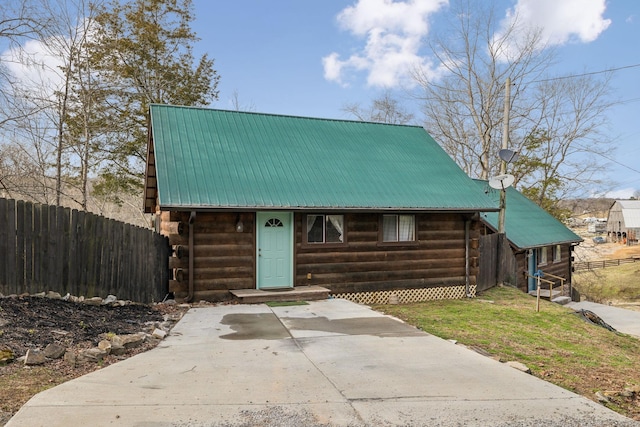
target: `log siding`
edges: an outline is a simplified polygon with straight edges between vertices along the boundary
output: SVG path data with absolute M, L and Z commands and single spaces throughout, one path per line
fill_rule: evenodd
M 381 213 L 344 213 L 345 244 L 308 244 L 304 238 L 306 214 L 298 211 L 294 215 L 294 268 L 295 286 L 318 285 L 329 288 L 333 294 L 465 285 L 465 222 L 470 215 L 447 213 L 416 213 L 416 241 L 382 244 L 379 231 Z M 194 236 L 194 254 L 188 252 L 188 212 L 160 213 L 160 230 L 168 236 L 173 249 L 169 264 L 173 272 L 170 288 L 177 298 L 185 298 L 188 293 L 188 258 L 194 256 L 194 300 L 222 301 L 231 299 L 230 289 L 256 289 L 256 246 L 255 213 L 197 213 L 193 224 Z M 475 285 L 477 269 L 479 221 L 472 221 L 470 236 L 470 284 Z M 237 232 L 236 225 L 239 218 L 243 223 L 243 232 Z
M 571 259 L 573 255 L 572 250 L 572 245 L 560 245 L 561 251 L 561 258 L 558 262 L 553 260 L 553 250 L 554 246 L 547 246 L 547 262 L 544 264 L 538 264 L 536 270 L 541 270 L 545 273 L 552 274 L 566 279 L 565 283 L 570 283 L 572 279 L 571 263 Z M 519 273 L 517 276 L 517 288 L 524 292 L 528 292 L 528 280 L 526 275 L 529 271 L 528 262 L 528 250 L 515 253 Z M 544 278 L 553 281 L 558 287 L 561 280 L 550 277 Z M 542 285 L 545 289 L 548 288 L 548 284 L 543 283 Z
M 296 219 L 296 284 L 301 285 L 308 284 L 328 287 L 333 294 L 442 286 L 457 286 L 465 283 L 465 216 L 461 214 L 415 214 L 417 239 L 410 242 L 381 243 L 380 227 L 382 214 L 374 213 L 345 213 L 345 231 L 348 243 L 340 246 L 310 248 L 300 244 L 303 229 L 298 215 Z M 477 240 L 479 236 L 479 225 L 474 221 L 470 237 Z M 471 284 L 475 284 L 475 277 L 477 273 L 476 263 L 472 261 Z M 477 259 L 477 245 L 472 245 L 470 258 Z

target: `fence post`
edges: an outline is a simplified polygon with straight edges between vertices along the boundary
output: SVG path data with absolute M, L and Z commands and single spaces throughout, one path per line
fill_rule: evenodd
M 536 308 L 536 312 L 539 312 L 540 310 L 540 295 L 541 291 L 540 286 L 540 277 L 538 274 L 537 279 L 537 291 Z

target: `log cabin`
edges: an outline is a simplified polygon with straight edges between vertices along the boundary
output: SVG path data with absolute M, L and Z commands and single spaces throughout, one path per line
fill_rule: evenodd
M 169 260 L 173 275 L 168 287 L 177 299 L 223 301 L 242 297 L 244 291 L 270 292 L 268 298 L 275 299 L 275 293 L 293 290 L 324 289 L 328 295 L 365 303 L 387 302 L 391 297 L 401 302 L 442 298 L 462 298 L 475 295 L 475 283 L 478 266 L 478 243 L 481 231 L 480 212 L 497 211 L 497 207 L 455 163 L 422 127 L 161 105 L 151 105 L 145 184 L 145 212 L 155 214 L 156 229 L 169 237 L 174 252 Z
M 538 284 L 537 279 L 538 275 L 545 280 L 540 286 L 544 289 L 554 288 L 568 296 L 572 295 L 571 287 L 573 255 L 573 249 L 584 240 L 558 220 L 514 188 L 509 186 L 506 190 L 505 233 L 510 249 L 511 260 L 505 260 L 508 272 L 505 276 L 505 281 L 525 292 L 536 292 Z M 481 235 L 496 233 L 498 229 L 498 212 L 482 212 L 480 216 L 483 227 Z M 499 191 L 490 188 L 487 181 L 474 180 L 478 186 L 493 200 L 497 203 L 499 199 Z M 560 288 L 564 284 L 564 291 Z M 553 282 L 552 286 L 547 281 Z

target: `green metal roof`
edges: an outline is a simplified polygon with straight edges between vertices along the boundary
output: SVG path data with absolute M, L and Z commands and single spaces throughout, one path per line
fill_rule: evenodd
M 491 210 L 497 208 L 428 134 L 422 127 L 297 117 L 163 105 L 152 105 L 150 109 L 152 143 L 147 168 L 147 192 L 156 190 L 149 179 L 151 164 L 157 180 L 157 200 L 162 210 L 186 210 L 232 208 L 279 209 L 346 209 Z
M 505 232 L 508 240 L 519 249 L 523 249 L 562 244 L 582 242 L 584 240 L 550 214 L 511 186 L 506 191 Z M 493 202 L 495 206 L 499 206 L 499 191 L 491 188 L 485 180 L 474 180 L 479 189 L 482 189 Z M 498 228 L 498 212 L 481 212 L 481 219 L 496 231 Z

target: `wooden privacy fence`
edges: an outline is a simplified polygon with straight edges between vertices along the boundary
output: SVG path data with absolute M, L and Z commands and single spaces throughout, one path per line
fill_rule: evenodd
M 477 291 L 480 292 L 488 289 L 494 286 L 498 283 L 509 283 L 515 286 L 517 282 L 516 272 L 517 268 L 516 260 L 511 250 L 505 235 L 503 234 L 494 233 L 480 237 L 479 248 L 480 255 L 479 260 L 479 272 L 477 278 Z
M 65 294 L 88 297 L 114 295 L 121 299 L 145 303 L 162 300 L 168 292 L 168 261 L 170 249 L 167 239 L 151 230 L 124 223 L 93 214 L 66 208 L 0 198 L 0 292 L 6 294 L 36 293 L 50 290 Z

